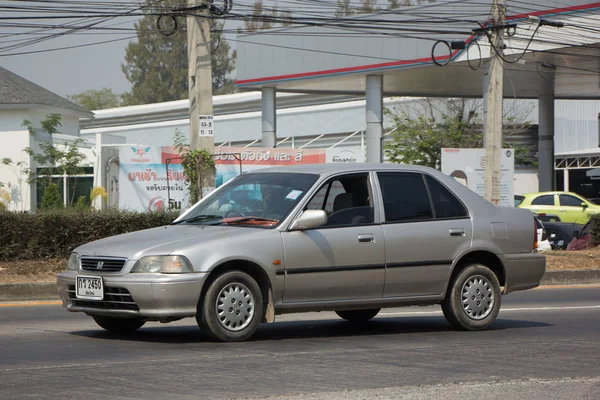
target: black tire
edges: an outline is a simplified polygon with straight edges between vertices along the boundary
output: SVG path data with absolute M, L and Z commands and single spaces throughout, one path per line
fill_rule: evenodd
M 368 321 L 375 317 L 379 313 L 380 309 L 378 308 L 376 309 L 353 310 L 335 311 L 338 316 L 350 322 L 357 323 L 363 323 Z
M 139 318 L 117 318 L 101 316 L 93 316 L 94 321 L 102 328 L 113 333 L 121 334 L 130 333 L 135 331 L 140 328 L 147 322 Z
M 259 285 L 250 275 L 240 271 L 231 271 L 218 276 L 209 286 L 203 298 L 199 303 L 196 318 L 198 324 L 202 331 L 209 336 L 212 340 L 226 342 L 237 342 L 246 340 L 254 334 L 263 318 L 263 297 Z M 216 302 L 221 293 L 221 299 L 227 299 L 227 305 L 232 307 L 225 307 L 224 301 Z M 223 307 L 222 314 L 217 311 L 218 307 Z M 228 292 L 222 292 L 228 288 L 233 289 Z M 230 300 L 235 300 L 235 304 L 229 304 Z
M 442 305 L 444 315 L 450 324 L 460 330 L 477 331 L 487 329 L 496 319 L 501 307 L 501 297 L 500 284 L 494 272 L 486 266 L 479 264 L 470 264 L 460 271 L 451 284 Z M 465 292 L 463 297 L 463 287 Z

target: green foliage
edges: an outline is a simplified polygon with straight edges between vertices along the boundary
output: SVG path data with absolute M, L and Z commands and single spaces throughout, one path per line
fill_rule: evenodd
M 0 165 L 6 166 L 10 166 L 13 165 L 13 162 L 11 158 L 4 158 L 0 159 Z M 0 188 L 4 187 L 4 183 L 2 182 L 0 182 Z
M 188 145 L 185 142 L 185 135 L 180 131 L 176 129 L 174 137 L 174 145 L 177 149 L 181 159 L 181 165 L 183 166 L 190 197 L 190 203 L 194 204 L 202 198 L 202 189 L 207 176 L 214 171 L 215 166 L 215 162 L 211 153 L 204 149 L 196 150 L 190 150 Z
M 392 141 L 384 146 L 384 151 L 389 160 L 394 163 L 421 165 L 439 169 L 441 165 L 441 148 L 483 148 L 483 127 L 480 115 L 481 103 L 464 99 L 425 99 L 420 105 L 409 110 L 393 111 L 385 109 L 385 115 L 392 119 L 395 128 L 392 134 Z M 504 117 L 504 147 L 515 149 L 515 165 L 537 166 L 536 156 L 528 149 L 515 143 L 513 137 L 530 129 L 530 124 L 522 119 L 528 115 L 529 109 L 512 109 L 507 106 L 507 113 Z
M 85 243 L 111 236 L 170 224 L 177 217 L 176 213 L 161 212 L 157 213 L 137 213 L 116 211 L 102 212 L 84 211 L 68 209 L 38 212 L 30 214 L 26 213 L 0 213 L 0 260 L 28 260 L 33 259 L 67 257 L 74 248 Z
M 152 0 L 145 0 L 142 10 L 146 15 L 134 25 L 137 33 L 137 41 L 129 43 L 126 49 L 125 59 L 121 66 L 123 72 L 132 86 L 131 92 L 123 95 L 124 105 L 132 105 L 162 102 L 184 99 L 189 97 L 188 84 L 188 51 L 186 31 L 186 18 L 179 17 L 177 21 L 179 28 L 175 33 L 169 36 L 165 36 L 158 30 L 156 13 L 183 5 L 180 0 L 166 0 L 159 2 Z M 212 47 L 217 50 L 212 56 L 213 82 L 213 90 L 215 94 L 221 93 L 225 90 L 233 90 L 233 81 L 229 76 L 235 68 L 236 52 L 232 52 L 229 44 L 224 38 L 220 38 L 216 35 L 212 35 Z M 215 21 L 212 31 L 221 30 L 223 24 Z
M 590 221 L 590 222 L 592 241 L 595 244 L 600 244 L 600 214 L 595 214 L 591 216 Z
M 387 7 L 383 8 L 377 6 L 378 2 L 377 0 L 360 0 L 360 2 L 356 2 L 351 0 L 337 0 L 336 17 L 346 17 L 359 14 L 372 13 L 396 9 L 409 6 L 420 5 L 427 3 L 435 3 L 437 0 L 388 0 L 387 3 L 388 3 Z
M 71 96 L 67 96 L 70 100 L 83 107 L 89 110 L 99 110 L 119 107 L 121 104 L 121 100 L 120 96 L 112 91 L 112 89 L 106 88 L 98 90 L 88 90 Z
M 39 172 L 31 170 L 23 171 L 28 173 L 30 177 L 30 183 L 40 180 L 47 185 L 52 184 L 52 175 L 60 174 L 75 175 L 83 172 L 83 164 L 85 160 L 85 155 L 79 151 L 79 146 L 83 140 L 79 138 L 66 145 L 59 147 L 55 145 L 52 136 L 60 131 L 57 130 L 61 125 L 61 114 L 49 114 L 44 120 L 40 122 L 43 132 L 50 135 L 50 140 L 44 140 L 38 141 L 39 152 L 29 147 L 24 149 L 38 167 L 42 167 Z M 26 127 L 30 135 L 34 136 L 38 133 L 32 122 L 28 120 L 24 120 L 22 126 Z
M 90 209 L 90 205 L 88 200 L 86 196 L 79 196 L 77 200 L 77 201 L 73 207 L 78 210 L 84 211 Z
M 440 121 L 423 115 L 412 118 L 405 112 L 398 115 L 386 110 L 386 114 L 391 117 L 397 130 L 393 134 L 393 141 L 384 147 L 385 153 L 391 162 L 426 166 L 439 169 L 441 161 L 441 148 L 474 148 L 482 146 L 483 137 L 480 130 L 475 127 L 469 122 L 443 113 Z
M 269 13 L 265 10 L 262 0 L 255 0 L 252 10 L 249 16 L 244 19 L 244 28 L 238 28 L 238 33 L 249 32 L 254 32 L 274 28 L 278 25 L 286 27 L 291 25 L 292 21 L 291 19 L 292 15 L 290 11 L 283 11 L 279 12 L 276 5 L 270 8 Z
M 61 198 L 59 189 L 57 184 L 53 183 L 48 185 L 45 190 L 42 199 L 41 203 L 40 208 L 45 210 L 63 208 L 63 201 Z

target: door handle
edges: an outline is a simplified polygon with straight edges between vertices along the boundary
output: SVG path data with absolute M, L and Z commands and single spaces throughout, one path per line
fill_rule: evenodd
M 358 241 L 361 243 L 374 243 L 375 241 L 374 236 L 371 234 L 362 234 L 358 235 Z
M 462 228 L 450 228 L 449 231 L 450 236 L 465 236 L 465 230 Z

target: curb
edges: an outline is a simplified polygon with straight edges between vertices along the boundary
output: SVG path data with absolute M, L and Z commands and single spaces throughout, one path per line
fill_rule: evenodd
M 596 269 L 594 270 L 578 270 L 556 271 L 547 271 L 541 281 L 541 286 L 550 285 L 569 285 L 592 284 L 600 283 L 600 269 Z
M 49 283 L 28 283 L 6 284 L 0 284 L 0 301 L 21 301 L 44 300 L 60 300 L 59 296 L 58 296 L 56 283 L 51 282 Z
M 49 283 L 32 283 L 0 284 L 0 301 L 21 301 L 44 300 L 60 300 L 57 291 L 56 283 L 51 282 Z M 541 286 L 556 285 L 573 285 L 596 284 L 600 283 L 600 269 L 594 270 L 581 270 L 559 271 L 547 271 L 541 281 Z

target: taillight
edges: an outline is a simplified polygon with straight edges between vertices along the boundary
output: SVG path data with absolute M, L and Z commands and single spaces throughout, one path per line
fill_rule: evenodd
M 535 219 L 535 217 L 533 223 L 534 231 L 533 229 L 534 234 L 533 249 L 534 252 L 538 247 L 538 242 L 537 225 Z

